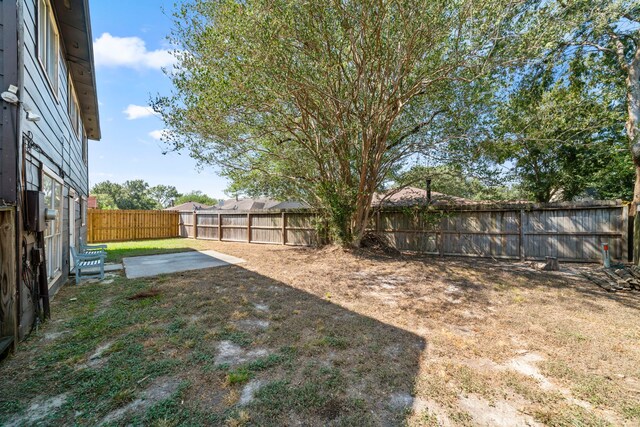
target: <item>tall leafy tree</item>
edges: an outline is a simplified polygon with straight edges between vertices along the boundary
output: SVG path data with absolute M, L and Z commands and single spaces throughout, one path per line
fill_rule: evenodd
M 114 210 L 119 208 L 111 195 L 103 193 L 95 193 L 91 195 L 96 196 L 97 204 L 98 208 L 104 210 Z
M 598 59 L 593 62 L 606 67 L 605 77 L 617 79 L 623 89 L 619 101 L 624 107 L 624 116 L 619 119 L 618 125 L 623 123 L 627 149 L 635 172 L 631 214 L 635 215 L 635 262 L 640 261 L 640 216 L 635 214 L 640 204 L 640 111 L 640 2 L 636 0 L 536 0 L 528 3 L 528 10 L 535 18 L 532 25 L 522 27 L 522 31 L 525 36 L 519 52 L 527 65 L 549 62 L 561 63 L 576 57 Z M 628 163 L 614 157 L 606 167 L 600 169 L 600 176 L 607 179 L 610 175 L 625 177 Z M 598 98 L 599 93 L 594 91 L 589 94 Z M 612 145 L 610 150 L 618 150 L 618 146 Z M 611 182 L 602 189 L 611 189 Z M 582 110 L 578 108 L 575 112 L 579 114 Z
M 143 180 L 131 180 L 125 181 L 123 185 L 122 184 L 124 197 L 117 201 L 119 209 L 147 210 L 160 208 L 159 204 L 152 198 L 149 192 L 149 184 Z
M 370 216 L 372 194 L 388 176 L 389 171 L 415 153 L 426 151 L 423 135 L 455 104 L 455 98 L 490 68 L 495 55 L 513 34 L 505 30 L 526 0 L 460 1 L 371 0 L 339 1 L 247 0 L 192 0 L 178 9 L 173 40 L 178 46 L 179 65 L 170 74 L 176 89 L 173 96 L 157 98 L 154 103 L 170 130 L 166 140 L 174 150 L 186 149 L 202 163 L 217 165 L 232 182 L 271 195 L 288 192 L 288 198 L 299 198 L 315 206 L 325 215 L 337 238 L 346 244 L 358 245 Z
M 499 105 L 496 111 L 496 125 L 493 130 L 497 140 L 488 145 L 486 153 L 500 163 L 513 164 L 514 179 L 520 182 L 522 188 L 537 202 L 548 202 L 552 200 L 572 200 L 588 191 L 597 197 L 603 195 L 630 199 L 632 195 L 633 172 L 631 159 L 623 152 L 626 145 L 623 126 L 624 115 L 622 86 L 618 80 L 610 78 L 607 68 L 598 55 L 582 55 L 575 50 L 568 65 L 564 63 L 544 62 L 526 67 L 519 80 L 505 102 Z M 608 170 L 613 163 L 621 166 L 614 181 L 601 171 Z
M 472 200 L 519 200 L 522 196 L 520 189 L 516 187 L 490 181 L 485 183 L 486 177 L 477 177 L 468 175 L 468 171 L 463 170 L 459 165 L 444 165 L 431 167 L 418 165 L 409 169 L 396 173 L 392 180 L 395 188 L 410 186 L 422 188 L 426 187 L 426 180 L 430 180 L 431 190 L 450 196 L 460 197 Z
M 160 207 L 165 208 L 171 205 L 177 198 L 181 196 L 180 194 L 174 186 L 161 185 L 157 185 L 149 188 L 149 195 Z
M 184 194 L 175 199 L 175 205 L 177 205 L 189 202 L 195 202 L 211 206 L 217 204 L 218 200 L 211 197 L 199 190 L 195 190 Z
M 123 188 L 121 184 L 112 182 L 107 180 L 96 184 L 92 187 L 90 193 L 98 197 L 98 201 L 103 200 L 105 205 L 113 209 L 117 209 L 119 200 L 123 199 L 125 196 L 123 192 Z
M 91 194 L 98 195 L 99 203 L 101 198 L 105 206 L 113 206 L 113 203 L 119 209 L 147 210 L 160 208 L 160 205 L 151 196 L 149 190 L 149 184 L 142 180 L 129 180 L 122 184 L 105 181 L 94 185 L 91 190 Z

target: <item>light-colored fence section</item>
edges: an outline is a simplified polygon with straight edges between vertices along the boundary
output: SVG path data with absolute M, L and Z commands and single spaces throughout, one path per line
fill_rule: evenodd
M 388 242 L 399 250 L 446 256 L 490 257 L 507 259 L 542 260 L 549 255 L 564 261 L 601 261 L 602 244 L 607 243 L 613 260 L 626 261 L 628 252 L 628 207 L 618 202 L 595 202 L 578 204 L 527 204 L 504 206 L 478 205 L 438 208 L 427 213 L 417 213 L 409 209 L 375 212 L 369 229 L 386 238 Z M 187 212 L 165 211 L 111 211 L 89 210 L 88 242 L 102 242 L 175 237 L 185 237 L 225 241 L 309 246 L 318 243 L 318 235 L 314 226 L 316 215 L 312 212 L 288 211 L 205 211 Z
M 281 244 L 301 246 L 309 246 L 317 243 L 317 235 L 313 222 L 316 214 L 310 213 L 262 211 L 224 213 L 219 211 L 205 211 L 187 212 L 181 211 L 179 215 L 179 224 L 180 236 L 201 239 L 254 243 Z
M 137 240 L 179 237 L 179 215 L 176 211 L 146 210 L 110 210 L 88 209 L 87 240 L 91 243 Z
M 608 243 L 612 259 L 626 261 L 628 252 L 628 207 L 618 203 L 599 202 L 592 204 L 568 204 L 528 205 L 498 208 L 478 206 L 439 211 L 427 214 L 415 214 L 408 211 L 380 212 L 375 219 L 375 230 L 399 250 L 441 255 L 488 257 L 511 259 L 542 260 L 548 255 L 564 261 L 598 261 L 602 259 L 602 244 Z

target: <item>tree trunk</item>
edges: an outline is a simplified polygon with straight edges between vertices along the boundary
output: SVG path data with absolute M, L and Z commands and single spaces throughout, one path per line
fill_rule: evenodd
M 353 217 L 352 224 L 352 246 L 359 247 L 362 239 L 364 236 L 369 219 L 371 210 L 371 203 L 375 189 L 372 182 L 367 182 L 360 187 L 360 191 L 356 199 L 356 206 Z
M 629 215 L 633 217 L 633 265 L 640 265 L 640 214 L 638 214 L 638 206 L 640 206 L 640 171 L 639 158 L 634 152 L 633 157 L 635 166 L 636 178 L 634 188 L 633 202 L 630 208 Z M 622 260 L 626 262 L 628 260 Z
M 636 178 L 634 188 L 633 202 L 631 207 L 630 214 L 634 216 L 633 262 L 637 266 L 640 262 L 640 215 L 638 215 L 638 206 L 640 206 L 640 132 L 638 128 L 640 117 L 640 65 L 634 60 L 628 67 L 626 80 L 627 92 L 627 105 L 628 115 L 625 128 L 629 142 L 630 149 L 636 172 Z

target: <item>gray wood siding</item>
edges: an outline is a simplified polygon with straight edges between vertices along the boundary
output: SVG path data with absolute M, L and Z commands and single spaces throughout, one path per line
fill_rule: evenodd
M 82 147 L 82 138 L 77 136 L 68 113 L 68 70 L 65 58 L 64 46 L 60 46 L 58 62 L 58 76 L 57 89 L 53 87 L 38 57 L 37 42 L 38 36 L 37 21 L 37 0 L 25 0 L 23 4 L 24 28 L 24 78 L 21 99 L 33 109 L 42 119 L 37 122 L 22 121 L 23 126 L 22 133 L 31 135 L 34 143 L 41 148 L 44 154 L 32 149 L 27 152 L 26 163 L 27 189 L 40 190 L 40 163 L 48 168 L 63 179 L 62 240 L 62 277 L 51 287 L 52 294 L 67 280 L 70 263 L 69 244 L 71 226 L 76 230 L 76 245 L 78 237 L 85 237 L 86 229 L 81 226 L 80 212 L 69 212 L 70 189 L 75 190 L 77 197 L 88 196 L 89 189 L 87 165 L 83 162 Z
M 23 101 L 30 105 L 42 119 L 35 123 L 24 121 L 23 131 L 32 133 L 34 142 L 40 146 L 53 161 L 38 153 L 32 151 L 30 154 L 54 171 L 60 170 L 64 176 L 65 185 L 74 188 L 79 195 L 88 195 L 88 169 L 82 158 L 82 140 L 76 136 L 67 111 L 68 94 L 67 67 L 65 62 L 60 57 L 58 71 L 58 87 L 55 93 L 38 58 L 37 49 L 37 2 L 33 0 L 26 0 L 24 4 L 25 46 L 24 58 L 25 64 Z

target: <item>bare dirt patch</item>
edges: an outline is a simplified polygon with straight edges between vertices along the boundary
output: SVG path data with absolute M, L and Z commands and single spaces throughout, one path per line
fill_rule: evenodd
M 639 380 L 634 364 L 640 361 L 640 349 L 633 344 L 640 324 L 640 297 L 628 294 L 608 294 L 583 278 L 569 266 L 558 272 L 543 272 L 526 263 L 498 262 L 488 260 L 379 256 L 371 253 L 346 251 L 335 247 L 319 250 L 260 247 L 248 252 L 243 245 L 212 242 L 212 247 L 247 259 L 247 268 L 347 308 L 351 311 L 412 332 L 427 340 L 422 362 L 428 364 L 427 372 L 438 371 L 443 377 L 441 401 L 448 403 L 428 412 L 435 418 L 449 420 L 455 425 L 469 423 L 464 413 L 471 415 L 460 399 L 467 389 L 477 387 L 494 403 L 498 397 L 514 396 L 504 402 L 518 401 L 513 413 L 505 404 L 500 409 L 521 422 L 526 411 L 526 422 L 595 425 L 602 423 L 630 425 L 640 422 L 637 395 L 628 389 L 628 384 Z M 434 387 L 420 387 L 439 381 L 428 373 L 424 382 L 418 374 L 415 402 L 438 402 L 431 399 Z M 553 360 L 571 366 L 574 375 L 551 374 L 542 367 Z M 530 379 L 534 382 L 506 383 L 501 377 L 511 370 Z M 603 377 L 608 390 L 618 390 L 619 398 L 606 398 L 590 384 L 600 384 Z M 452 361 L 466 364 L 471 375 L 478 374 L 479 381 L 460 371 Z M 409 421 L 420 424 L 417 410 Z M 396 354 L 393 348 L 386 348 L 386 355 Z
M 137 413 L 144 413 L 145 410 L 154 404 L 168 398 L 177 391 L 180 381 L 173 378 L 158 378 L 134 400 L 126 405 L 107 414 L 98 425 L 103 425 L 116 422 L 122 419 L 123 417 Z
M 513 404 L 505 400 L 498 400 L 490 402 L 482 398 L 474 395 L 460 397 L 459 407 L 469 413 L 473 419 L 475 425 L 486 427 L 500 427 L 523 426 L 540 426 L 540 424 L 534 421 L 531 417 L 521 413 Z
M 8 427 L 13 427 L 27 425 L 36 425 L 44 420 L 53 412 L 60 408 L 67 400 L 68 396 L 67 393 L 52 397 L 40 397 L 35 399 L 29 406 L 25 414 L 14 418 L 5 425 Z
M 217 348 L 218 352 L 215 359 L 215 363 L 219 365 L 227 364 L 228 365 L 233 366 L 262 357 L 266 356 L 269 354 L 268 350 L 262 348 L 247 350 L 229 341 L 221 341 Z
M 22 346 L 19 354 L 0 366 L 8 393 L 0 397 L 0 423 L 22 416 L 28 411 L 27 387 L 51 383 L 51 397 L 66 394 L 68 403 L 51 409 L 53 423 L 61 425 L 95 425 L 110 415 L 115 423 L 234 425 L 354 425 L 471 426 L 475 425 L 634 426 L 640 424 L 640 315 L 640 299 L 637 295 L 607 293 L 572 271 L 542 272 L 527 264 L 466 259 L 401 256 L 334 248 L 315 249 L 198 241 L 199 248 L 216 250 L 247 260 L 247 264 L 132 281 L 117 277 L 113 284 L 63 288 L 53 302 L 53 311 L 61 316 L 61 324 L 44 324 L 42 334 L 71 331 L 50 340 L 33 340 Z M 171 392 L 172 397 L 146 406 L 146 391 L 163 378 L 182 378 L 186 385 Z M 100 365 L 75 369 L 89 360 L 105 342 L 113 344 L 98 357 Z M 150 298 L 126 299 L 152 288 L 162 292 Z M 81 416 L 71 411 L 73 405 L 84 408 Z

